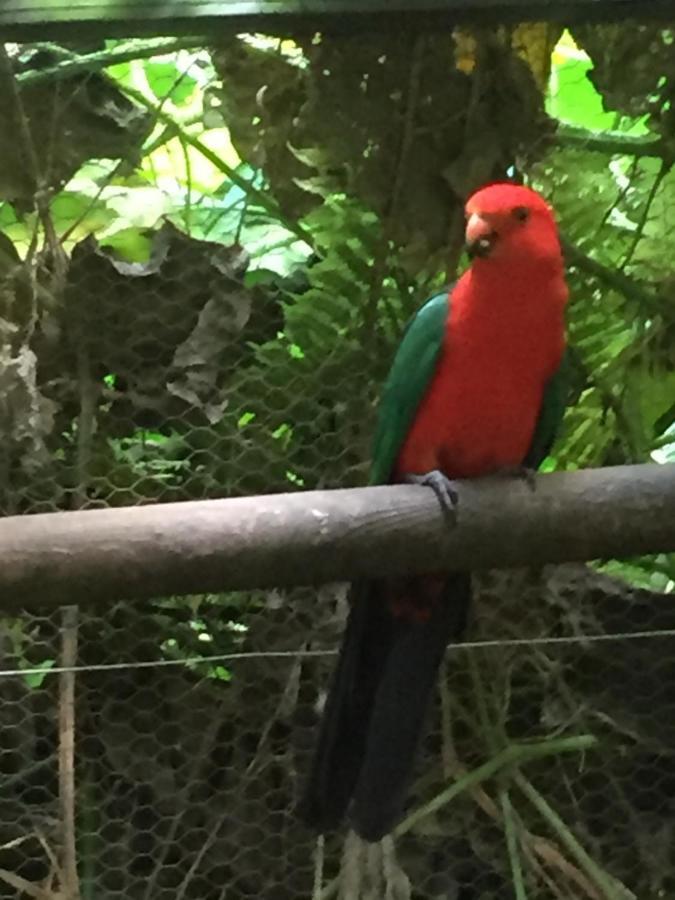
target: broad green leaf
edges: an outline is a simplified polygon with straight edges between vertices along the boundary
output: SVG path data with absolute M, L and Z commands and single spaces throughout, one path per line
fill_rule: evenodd
M 36 665 L 30 665 L 30 670 L 40 670 L 27 672 L 23 675 L 23 679 L 27 686 L 32 689 L 38 688 L 41 686 L 49 672 L 57 662 L 53 659 L 47 659 Z
M 158 98 L 170 97 L 172 103 L 179 105 L 185 102 L 193 93 L 197 85 L 196 79 L 186 72 L 181 72 L 174 61 L 167 61 L 147 60 L 144 65 L 145 73 L 149 85 Z
M 130 262 L 144 262 L 149 259 L 152 246 L 152 242 L 144 228 L 125 228 L 101 239 L 101 245 L 112 249 L 120 257 Z

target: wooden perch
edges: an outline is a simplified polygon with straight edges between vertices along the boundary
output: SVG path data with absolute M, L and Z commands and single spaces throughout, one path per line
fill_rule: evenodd
M 615 557 L 675 550 L 675 465 L 640 465 L 537 476 L 535 491 L 522 479 L 504 476 L 458 483 L 459 515 L 456 527 L 448 527 L 430 488 L 399 486 L 305 492 L 124 508 L 20 516 L 0 519 L 0 609 L 6 612 L 26 606 L 90 605 L 97 601 L 317 583 L 358 577 L 436 571 L 454 568 L 476 569 Z

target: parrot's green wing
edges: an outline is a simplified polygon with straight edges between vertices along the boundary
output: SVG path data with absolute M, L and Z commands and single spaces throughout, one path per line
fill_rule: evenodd
M 523 463 L 528 468 L 536 469 L 551 450 L 564 415 L 568 394 L 570 379 L 570 365 L 569 352 L 565 352 L 559 367 L 546 385 L 531 444 Z
M 390 479 L 395 462 L 434 374 L 443 343 L 450 307 L 450 290 L 429 299 L 417 312 L 407 326 L 391 367 L 381 398 L 375 435 L 369 484 L 386 484 Z

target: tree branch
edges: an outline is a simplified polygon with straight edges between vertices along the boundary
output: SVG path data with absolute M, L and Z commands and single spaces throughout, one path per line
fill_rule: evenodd
M 502 476 L 459 483 L 459 522 L 449 529 L 431 490 L 403 485 L 274 495 L 11 517 L 0 520 L 0 607 L 7 612 L 28 604 L 53 606 L 119 599 L 320 583 L 366 576 L 391 576 L 456 568 L 479 569 L 667 552 L 675 548 L 675 466 L 653 464 L 538 475 L 534 491 L 521 479 Z
M 648 222 L 650 212 L 656 196 L 665 178 L 671 170 L 672 163 L 662 160 L 659 170 L 653 180 L 632 238 L 631 244 L 625 256 L 618 269 L 622 274 L 633 259 L 644 233 L 644 230 Z
M 557 145 L 562 146 L 600 152 L 612 155 L 623 155 L 628 156 L 666 158 L 670 156 L 669 149 L 662 138 L 635 136 L 628 135 L 620 132 L 598 132 L 578 127 L 560 123 L 556 131 L 555 138 Z
M 64 892 L 70 900 L 80 900 L 80 890 L 77 861 L 76 834 L 75 735 L 75 672 L 66 670 L 59 675 L 59 800 L 61 815 L 62 845 L 62 866 Z M 62 621 L 61 666 L 67 669 L 77 665 L 78 621 L 78 609 L 70 605 L 62 610 Z
M 71 77 L 81 73 L 99 71 L 110 66 L 138 59 L 145 59 L 176 52 L 183 49 L 199 49 L 207 43 L 205 38 L 185 37 L 176 39 L 161 38 L 149 41 L 133 41 L 114 47 L 88 54 L 77 54 L 57 44 L 47 43 L 38 44 L 38 48 L 60 58 L 60 62 L 41 68 L 29 68 L 16 76 L 18 82 L 23 85 L 32 85 Z

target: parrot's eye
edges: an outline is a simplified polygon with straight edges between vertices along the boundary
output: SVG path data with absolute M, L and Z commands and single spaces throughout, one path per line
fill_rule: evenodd
M 511 215 L 518 221 L 522 223 L 526 221 L 529 217 L 530 211 L 527 207 L 519 206 L 513 209 Z

